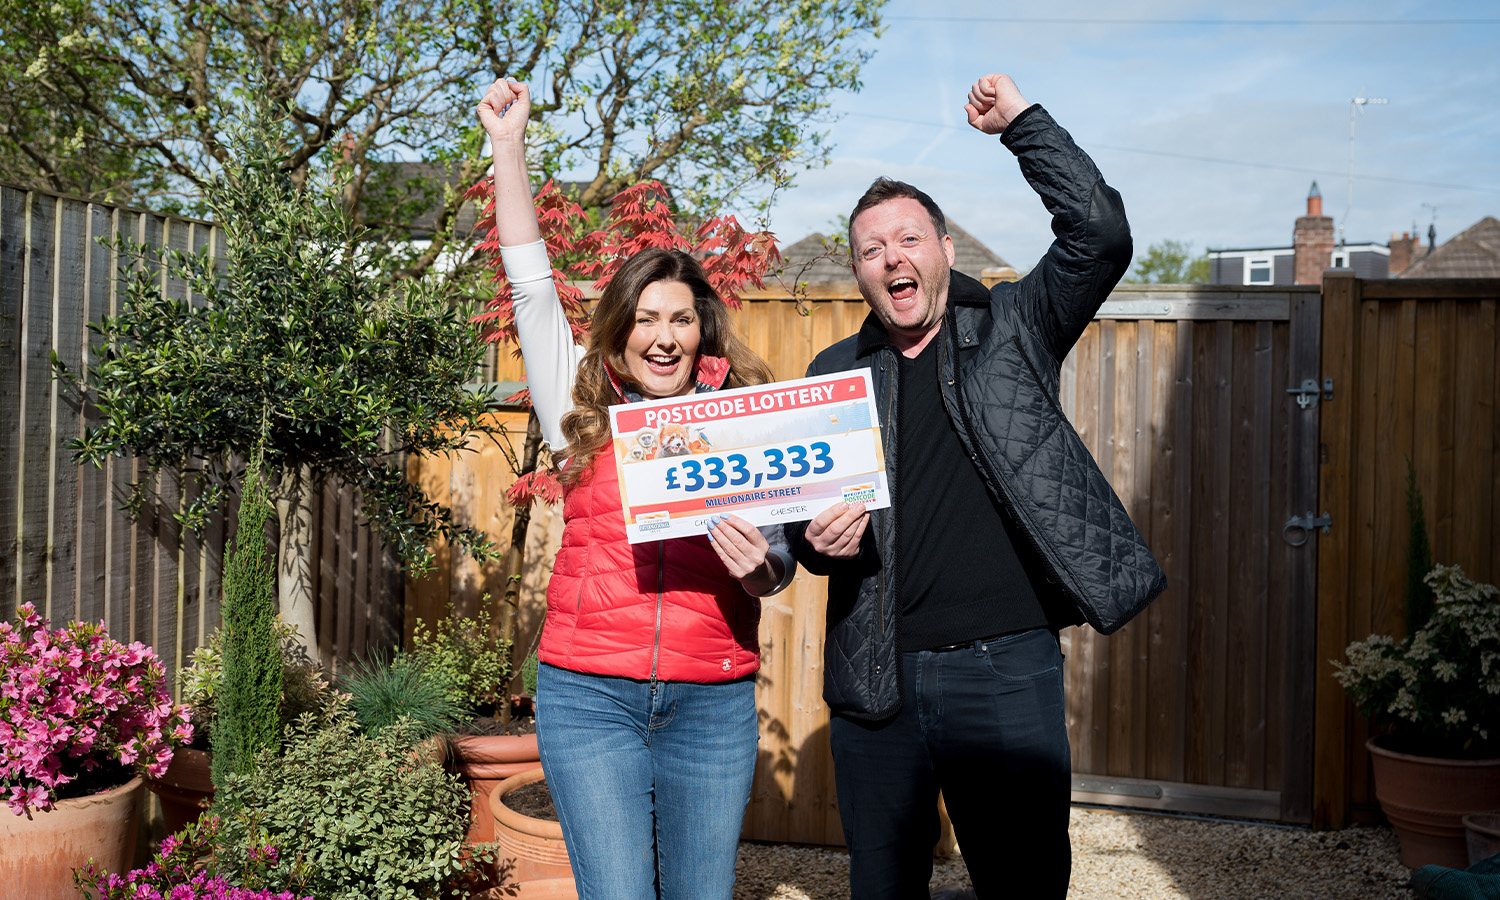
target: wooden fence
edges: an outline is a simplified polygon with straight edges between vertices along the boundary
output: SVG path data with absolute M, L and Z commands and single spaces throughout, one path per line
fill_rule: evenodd
M 217 233 L 211 224 L 0 185 L 0 616 L 9 617 L 18 604 L 30 602 L 58 623 L 73 618 L 105 621 L 112 636 L 154 645 L 171 675 L 219 622 L 220 578 L 225 543 L 233 529 L 233 508 L 217 515 L 202 536 L 183 531 L 171 516 L 193 488 L 175 473 L 163 472 L 152 486 L 157 499 L 134 522 L 118 509 L 138 471 L 134 459 L 110 459 L 102 469 L 74 464 L 66 444 L 96 422 L 96 414 L 68 385 L 51 377 L 52 353 L 73 372 L 83 372 L 101 343 L 86 325 L 118 310 L 121 255 L 103 242 L 123 236 L 157 247 L 215 253 Z M 400 580 L 353 514 L 353 496 L 329 484 L 315 502 L 317 572 L 321 652 L 328 663 L 398 639 Z M 186 297 L 186 285 L 162 274 L 162 288 L 169 296 Z
M 1337 269 L 1325 276 L 1322 376 L 1332 378 L 1334 399 L 1326 405 L 1321 432 L 1322 460 L 1318 510 L 1332 518 L 1330 534 L 1319 537 L 1317 675 L 1316 822 L 1325 824 L 1370 820 L 1376 814 L 1364 743 L 1369 728 L 1344 699 L 1328 661 L 1342 658 L 1345 645 L 1375 632 L 1403 635 L 1408 529 L 1406 505 L 1407 459 L 1411 461 L 1423 499 L 1434 561 L 1460 565 L 1474 579 L 1493 583 L 1500 575 L 1500 378 L 1497 320 L 1500 280 L 1358 280 Z
M 1281 537 L 1288 510 L 1310 511 L 1316 495 L 1316 408 L 1303 410 L 1285 388 L 1317 373 L 1318 289 L 1121 287 L 1065 363 L 1062 403 L 1168 570 L 1173 586 L 1140 620 L 1108 639 L 1081 628 L 1064 632 L 1076 800 L 1305 822 L 1311 817 L 1313 584 L 1315 542 L 1292 548 Z M 765 602 L 761 632 L 763 666 L 760 682 L 761 754 L 745 833 L 756 838 L 839 844 L 841 837 L 828 748 L 828 712 L 820 697 L 825 582 L 803 571 L 788 591 Z M 735 317 L 742 336 L 767 358 L 778 378 L 800 377 L 816 351 L 857 330 L 868 310 L 851 283 L 816 286 L 811 315 L 803 316 L 778 292 L 750 293 Z M 439 464 L 424 488 L 440 491 L 445 478 L 470 484 L 480 477 Z M 521 379 L 520 363 L 501 356 L 496 378 Z M 429 589 L 416 606 L 434 614 L 446 600 Z M 528 568 L 528 582 L 541 587 L 546 570 Z M 555 534 L 532 539 L 537 550 L 555 540 Z
M 1062 403 L 1168 571 L 1172 587 L 1143 617 L 1107 639 L 1082 629 L 1066 632 L 1069 727 L 1078 800 L 1334 825 L 1371 809 L 1364 728 L 1330 678 L 1329 661 L 1372 630 L 1399 633 L 1405 576 L 1405 458 L 1416 466 L 1437 560 L 1458 562 L 1481 581 L 1500 575 L 1500 369 L 1495 364 L 1497 282 L 1362 281 L 1331 271 L 1322 289 L 1119 288 L 1064 365 Z M 186 490 L 171 472 L 154 485 L 161 500 L 134 522 L 116 508 L 136 470 L 132 460 L 114 460 L 100 470 L 75 466 L 65 445 L 95 419 L 50 372 L 51 355 L 80 372 L 99 345 L 84 325 L 117 308 L 118 255 L 96 238 L 124 234 L 157 246 L 214 250 L 212 225 L 0 186 L 0 615 L 29 600 L 53 618 L 105 619 L 114 634 L 154 644 L 174 670 L 218 620 L 219 572 L 232 510 L 200 536 L 179 533 L 171 514 Z M 803 572 L 789 590 L 764 604 L 759 695 L 762 742 L 746 836 L 827 844 L 841 842 L 821 685 L 824 586 Z M 399 641 L 418 617 L 442 616 L 449 601 L 466 613 L 503 589 L 498 570 L 452 559 L 440 545 L 436 571 L 405 585 L 356 515 L 354 497 L 328 485 L 317 503 L 317 592 L 322 656 L 330 662 Z M 781 378 L 799 377 L 816 351 L 857 329 L 867 310 L 852 283 L 820 286 L 807 317 L 772 291 L 748 295 L 736 324 Z M 516 437 L 455 458 L 408 460 L 409 476 L 501 541 L 509 535 L 507 451 L 518 449 L 523 418 L 499 412 Z M 535 635 L 559 527 L 556 510 L 538 507 L 528 541 L 520 641 Z M 519 381 L 520 364 L 502 352 L 493 379 Z M 1327 513 L 1330 532 L 1293 526 L 1290 519 Z M 181 297 L 186 287 L 163 277 L 163 290 Z
M 1077 800 L 1328 825 L 1374 817 L 1363 722 L 1344 699 L 1329 666 L 1348 642 L 1378 631 L 1400 634 L 1406 558 L 1405 458 L 1412 458 L 1426 502 L 1435 558 L 1459 563 L 1481 581 L 1500 576 L 1500 391 L 1494 282 L 1359 281 L 1332 269 L 1323 289 L 1119 287 L 1065 364 L 1062 403 L 1167 569 L 1172 587 L 1142 618 L 1108 639 L 1082 628 L 1066 631 L 1069 724 Z M 840 840 L 827 743 L 827 712 L 820 699 L 823 595 L 821 580 L 802 573 L 788 592 L 767 602 L 763 620 L 762 749 L 746 834 L 758 837 L 835 843 Z M 866 311 L 853 284 L 820 287 L 811 317 L 800 317 L 776 293 L 752 294 L 736 317 L 742 331 L 782 378 L 799 376 L 816 350 L 857 329 Z M 497 378 L 520 379 L 520 364 L 502 357 Z M 1289 522 L 1329 516 L 1329 534 Z

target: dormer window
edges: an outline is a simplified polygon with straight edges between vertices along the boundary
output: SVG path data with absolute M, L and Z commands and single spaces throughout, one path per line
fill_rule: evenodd
M 1250 256 L 1245 258 L 1245 285 L 1269 285 L 1273 283 L 1274 262 L 1272 256 L 1266 255 L 1264 256 Z

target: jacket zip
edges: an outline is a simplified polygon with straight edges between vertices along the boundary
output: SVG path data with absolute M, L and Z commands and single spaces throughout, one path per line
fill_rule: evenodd
M 656 683 L 661 634 L 663 594 L 664 590 L 664 567 L 665 541 L 658 541 L 658 581 L 656 599 L 655 624 L 650 679 L 653 685 Z
M 900 388 L 899 382 L 900 376 L 899 360 L 889 360 L 892 389 L 888 391 L 886 399 L 887 405 L 885 418 L 893 444 L 898 442 L 896 427 L 896 394 Z M 894 603 L 894 598 L 889 598 L 887 576 L 888 566 L 881 564 L 880 575 L 881 584 L 879 614 L 882 639 L 887 636 L 887 617 L 885 611 L 888 599 Z M 892 503 L 888 515 L 890 523 L 888 531 L 892 538 L 896 537 L 897 519 L 899 504 Z M 895 488 L 894 469 L 888 462 L 900 454 L 887 453 L 887 468 L 891 476 L 888 487 L 893 492 Z M 895 552 L 884 553 L 890 557 L 894 566 Z M 898 647 L 897 662 L 899 668 L 900 656 Z M 881 551 L 888 550 L 882 546 Z

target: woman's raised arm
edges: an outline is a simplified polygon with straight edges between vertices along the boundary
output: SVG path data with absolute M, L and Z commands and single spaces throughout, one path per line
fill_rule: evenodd
M 534 207 L 525 157 L 525 132 L 530 109 L 529 90 L 524 84 L 502 78 L 492 84 L 478 105 L 478 116 L 490 139 L 494 165 L 495 207 L 500 245 L 510 247 L 533 243 L 541 239 Z
M 513 294 L 515 322 L 525 364 L 533 407 L 537 413 L 544 439 L 556 451 L 567 445 L 560 426 L 562 417 L 572 406 L 571 393 L 583 347 L 575 346 L 571 330 L 557 296 L 550 263 L 538 227 L 525 156 L 525 133 L 530 105 L 528 88 L 522 83 L 500 78 L 488 90 L 478 106 L 478 117 L 489 136 L 493 155 L 497 237 Z

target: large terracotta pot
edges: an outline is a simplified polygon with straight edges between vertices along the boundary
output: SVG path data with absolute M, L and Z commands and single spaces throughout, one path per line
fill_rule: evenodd
M 519 773 L 539 768 L 540 760 L 536 735 L 515 736 L 454 736 L 450 740 L 457 769 L 472 789 L 471 822 L 468 838 L 473 844 L 494 841 L 494 818 L 488 806 L 488 796 L 500 782 Z
M 1500 854 L 1500 811 L 1484 813 L 1476 813 L 1465 815 L 1462 819 L 1466 832 L 1468 860 L 1470 866 Z
M 92 859 L 99 867 L 118 874 L 127 871 L 133 859 L 145 788 L 144 778 L 137 776 L 125 785 L 100 794 L 60 801 L 52 811 L 33 812 L 30 818 L 15 815 L 8 809 L 0 809 L 0 895 L 30 900 L 78 900 L 71 873 Z
M 494 888 L 484 893 L 476 895 L 476 900 L 577 900 L 578 894 L 574 880 L 570 877 L 541 879 L 509 884 L 503 887 Z
M 494 837 L 498 845 L 497 866 L 509 860 L 514 864 L 508 880 L 516 882 L 565 877 L 572 875 L 560 823 L 523 815 L 505 806 L 502 801 L 506 794 L 523 786 L 544 780 L 543 769 L 536 768 L 502 780 L 490 794 L 490 806 L 494 821 Z
M 211 752 L 182 747 L 175 750 L 170 766 L 160 779 L 146 778 L 148 787 L 158 798 L 161 804 L 165 829 L 168 834 L 176 834 L 187 824 L 196 820 L 209 805 L 216 790 L 210 776 Z
M 1381 746 L 1381 737 L 1368 740 L 1378 801 L 1400 840 L 1400 862 L 1411 869 L 1430 864 L 1462 869 L 1468 866 L 1468 853 L 1462 817 L 1466 814 L 1500 808 L 1500 759 L 1456 760 L 1399 753 Z

